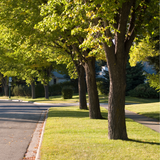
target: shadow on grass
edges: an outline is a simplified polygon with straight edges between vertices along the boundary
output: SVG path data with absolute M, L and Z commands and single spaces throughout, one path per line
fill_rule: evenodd
M 159 102 L 159 99 L 147 99 L 134 97 L 126 96 L 125 99 L 126 99 L 126 103 L 138 103 L 136 104 L 141 103 L 139 104 L 146 103 L 152 103 L 156 102 L 154 103 Z
M 155 145 L 160 145 L 160 143 L 154 142 L 141 141 L 140 140 L 128 139 L 129 140 L 125 140 L 128 141 L 133 142 L 146 144 Z
M 49 117 L 65 117 L 80 118 L 89 118 L 89 111 L 87 110 L 81 110 L 83 111 L 79 110 L 77 111 L 72 111 L 64 110 L 60 111 L 52 110 L 53 111 L 49 111 L 48 116 Z M 108 118 L 108 117 L 107 113 L 102 113 L 103 118 L 107 120 Z

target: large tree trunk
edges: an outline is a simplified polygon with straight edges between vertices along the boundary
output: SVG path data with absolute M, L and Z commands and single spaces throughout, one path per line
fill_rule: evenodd
M 99 100 L 97 88 L 96 82 L 95 71 L 95 58 L 93 57 L 89 57 L 91 58 L 87 58 L 87 62 L 85 62 L 84 66 L 86 75 L 87 89 L 89 97 L 89 117 L 92 119 L 102 119 L 102 116 L 100 111 Z
M 125 79 L 125 71 L 121 69 L 122 68 L 117 66 L 115 71 L 110 72 L 110 85 L 109 96 L 108 115 L 108 133 L 109 139 L 127 139 L 126 125 L 125 122 L 125 90 L 126 86 Z
M 35 83 L 33 81 L 31 84 L 31 91 L 32 99 L 35 99 Z
M 109 40 L 111 45 L 107 45 L 107 43 L 103 41 L 103 45 L 106 56 L 108 69 L 109 70 L 110 84 L 109 96 L 108 113 L 108 135 L 109 139 L 120 139 L 124 140 L 128 139 L 126 128 L 125 117 L 125 100 L 126 78 L 126 67 L 128 55 L 131 46 L 135 36 L 134 29 L 135 15 L 135 11 L 134 9 L 131 15 L 130 24 L 128 27 L 128 20 L 131 10 L 130 10 L 132 5 L 135 6 L 135 2 L 136 1 L 132 0 L 131 1 L 127 1 L 122 4 L 122 8 L 119 8 L 119 12 L 115 17 L 115 23 L 114 27 L 120 31 L 121 32 L 116 32 L 113 34 L 110 29 L 106 29 L 105 33 L 106 37 L 113 37 L 114 35 L 114 43 L 112 39 Z M 103 24 L 105 28 L 106 28 L 110 25 L 106 19 Z M 125 32 L 127 31 L 128 33 Z
M 107 63 L 108 68 L 109 72 L 110 84 L 109 94 L 108 109 L 108 135 L 109 139 L 121 139 L 125 140 L 128 139 L 127 135 L 125 119 L 125 99 L 126 79 L 126 72 L 127 54 L 124 50 L 123 47 L 118 49 L 115 55 L 115 53 L 114 46 L 110 47 L 106 47 L 108 46 L 104 44 L 104 48 L 106 53 Z
M 89 109 L 87 107 L 86 94 L 86 90 L 85 75 L 85 71 L 83 66 L 81 65 L 77 65 L 79 66 L 76 66 L 78 74 L 78 82 L 79 96 L 79 108 L 82 109 Z
M 44 84 L 45 96 L 46 99 L 49 99 L 49 88 L 48 84 Z

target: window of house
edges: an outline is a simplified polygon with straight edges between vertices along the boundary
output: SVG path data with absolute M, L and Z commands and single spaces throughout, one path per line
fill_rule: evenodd
M 55 77 L 54 79 L 54 84 L 58 83 L 57 82 L 57 79 Z

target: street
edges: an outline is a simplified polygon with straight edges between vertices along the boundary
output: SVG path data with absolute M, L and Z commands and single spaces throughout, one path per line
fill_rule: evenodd
M 32 137 L 32 135 L 40 118 L 41 114 L 43 110 L 37 105 L 31 103 L 17 102 L 10 101 L 0 100 L 0 160 L 21 160 L 24 156 Z
M 42 112 L 46 111 L 48 108 L 52 107 L 71 106 L 79 104 L 77 103 L 68 104 L 62 103 L 57 104 L 33 103 L 23 102 L 7 100 L 0 100 L 0 160 L 20 160 L 25 157 L 24 156 L 31 141 L 32 137 L 33 134 L 37 126 L 37 123 L 40 119 Z

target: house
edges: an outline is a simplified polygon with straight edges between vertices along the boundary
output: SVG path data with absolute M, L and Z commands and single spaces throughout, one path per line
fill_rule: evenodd
M 101 71 L 97 72 L 97 74 L 96 78 L 105 78 L 104 75 L 105 75 L 105 71 L 109 71 L 108 70 L 107 66 L 102 66 L 101 69 Z
M 68 79 L 67 79 L 65 74 L 61 74 L 55 71 L 54 72 L 53 70 L 52 75 L 53 73 L 51 81 L 50 80 L 49 85 L 51 85 L 61 83 L 68 81 L 70 80 Z
M 156 74 L 156 72 L 153 66 L 154 65 L 149 65 L 149 63 L 147 62 L 143 62 L 143 68 L 144 74 L 149 73 L 150 74 L 154 74 L 152 73 Z M 97 74 L 96 78 L 105 78 L 104 75 L 105 75 L 105 71 L 109 71 L 108 70 L 107 66 L 102 66 L 101 69 L 102 70 L 96 73 Z
M 156 72 L 153 66 L 154 65 L 149 65 L 149 63 L 147 62 L 143 62 L 144 67 L 143 68 L 143 69 L 146 73 L 153 74 L 153 73 L 156 74 Z

